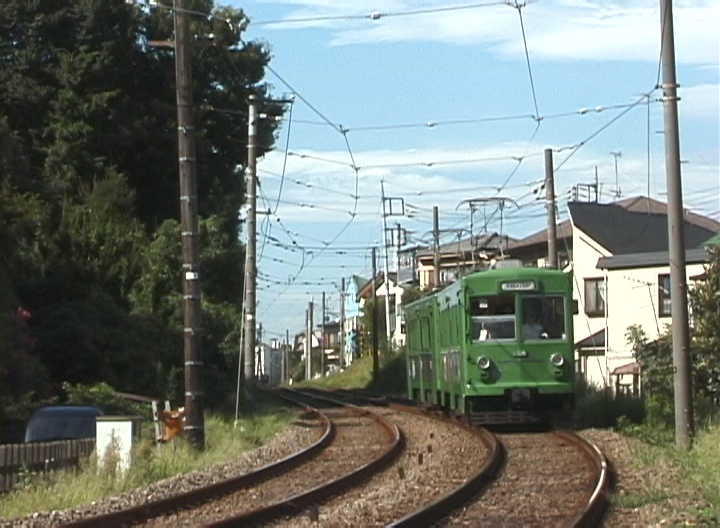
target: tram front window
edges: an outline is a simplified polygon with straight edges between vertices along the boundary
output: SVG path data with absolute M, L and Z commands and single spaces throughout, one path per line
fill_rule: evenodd
M 480 342 L 494 340 L 515 340 L 515 311 L 514 298 L 510 296 L 485 296 L 470 298 L 471 342 Z

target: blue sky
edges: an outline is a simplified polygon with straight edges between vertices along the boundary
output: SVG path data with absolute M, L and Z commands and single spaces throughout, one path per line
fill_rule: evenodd
M 315 301 L 315 324 L 320 323 L 322 293 L 326 295 L 326 316 L 335 319 L 339 315 L 340 281 L 354 274 L 371 278 L 371 247 L 383 256 L 381 185 L 395 207 L 403 200 L 406 215 L 384 215 L 388 227 L 402 226 L 412 244 L 430 241 L 433 206 L 437 206 L 444 243 L 473 232 L 501 232 L 500 216 L 492 202 L 472 216 L 463 200 L 502 197 L 512 199 L 503 209 L 502 232 L 518 239 L 546 227 L 544 205 L 533 192 L 544 177 L 544 149 L 553 148 L 560 221 L 567 218 L 566 200 L 573 185 L 593 183 L 597 173 L 601 201 L 646 194 L 665 202 L 663 109 L 656 86 L 660 78 L 660 1 L 535 0 L 523 5 L 500 2 L 415 1 L 359 2 L 347 0 L 232 1 L 228 4 L 242 8 L 252 20 L 244 38 L 267 42 L 273 57 L 266 78 L 274 96 L 296 98 L 279 132 L 275 150 L 258 161 L 259 207 L 273 213 L 258 216 L 258 320 L 263 326 L 263 342 L 304 330 L 307 303 Z M 719 1 L 675 1 L 674 16 L 684 206 L 720 220 L 719 104 L 720 6 Z M 390 271 L 394 270 L 394 252 L 389 252 Z

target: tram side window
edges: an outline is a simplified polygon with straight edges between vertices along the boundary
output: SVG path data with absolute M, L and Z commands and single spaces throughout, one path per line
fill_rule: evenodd
M 515 340 L 515 306 L 513 296 L 485 296 L 471 298 L 469 306 L 471 326 L 471 342 L 479 342 L 493 340 Z

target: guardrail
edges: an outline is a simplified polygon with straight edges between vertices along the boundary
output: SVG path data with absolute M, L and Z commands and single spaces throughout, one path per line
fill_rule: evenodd
M 10 444 L 0 445 L 0 492 L 6 492 L 23 480 L 28 473 L 33 473 L 49 471 L 77 465 L 80 460 L 95 452 L 96 441 L 93 437 L 89 439 L 60 441 L 52 442 L 44 442 L 21 444 Z

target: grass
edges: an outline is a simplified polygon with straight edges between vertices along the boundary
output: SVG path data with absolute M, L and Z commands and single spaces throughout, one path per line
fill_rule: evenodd
M 194 450 L 180 437 L 167 444 L 156 446 L 148 436 L 134 447 L 132 468 L 121 474 L 98 466 L 95 456 L 77 470 L 68 470 L 39 475 L 25 474 L 24 484 L 12 492 L 0 497 L 0 511 L 4 518 L 17 517 L 33 513 L 41 504 L 43 510 L 61 510 L 134 489 L 175 475 L 209 467 L 239 455 L 260 445 L 291 423 L 298 415 L 283 409 L 267 405 L 258 409 L 254 416 L 240 418 L 235 425 L 232 420 L 208 415 L 205 420 L 206 436 L 206 447 L 201 453 Z
M 633 451 L 633 462 L 639 470 L 649 475 L 644 485 L 613 497 L 613 501 L 619 508 L 631 508 L 664 502 L 670 497 L 678 505 L 683 504 L 682 509 L 690 518 L 697 518 L 710 525 L 720 525 L 720 423 L 710 415 L 698 426 L 692 449 L 686 452 L 675 448 L 675 430 L 667 424 L 667 417 L 657 412 L 657 402 L 651 402 L 647 409 L 641 398 L 625 395 L 616 395 L 605 389 L 578 384 L 576 418 L 580 427 L 610 428 L 641 441 L 640 447 Z M 686 498 L 683 490 L 693 490 L 709 504 L 716 506 L 703 507 Z
M 381 356 L 379 360 L 379 370 L 377 378 L 373 379 L 372 371 L 373 363 L 372 358 L 368 355 L 359 358 L 341 372 L 334 373 L 325 377 L 300 382 L 300 386 L 314 387 L 328 389 L 338 388 L 351 389 L 367 389 L 382 392 L 405 395 L 406 391 L 406 377 L 405 356 L 403 351 L 386 356 Z

